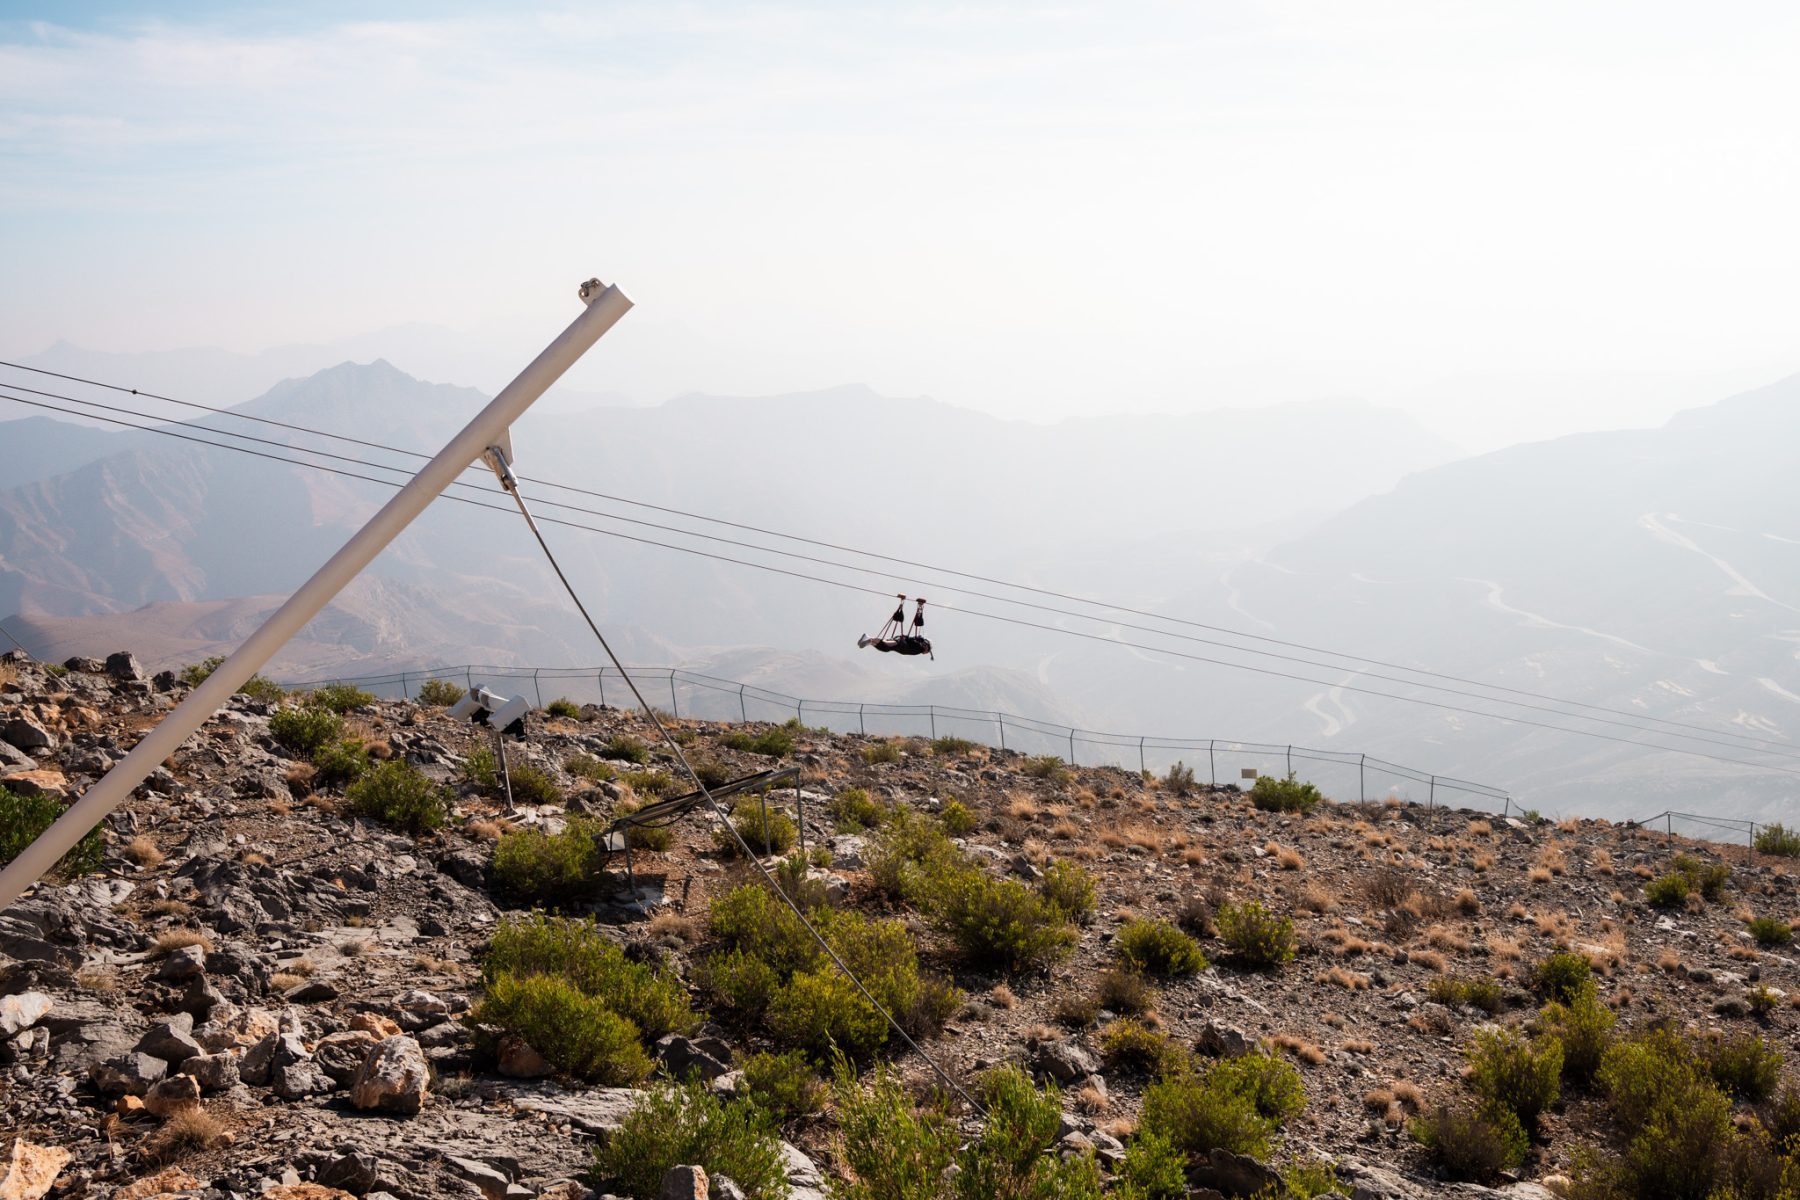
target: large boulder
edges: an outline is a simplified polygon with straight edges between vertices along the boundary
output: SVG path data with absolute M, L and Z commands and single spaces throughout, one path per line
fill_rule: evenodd
M 1069 1084 L 1085 1079 L 1098 1069 L 1098 1063 L 1090 1053 L 1070 1041 L 1050 1041 L 1040 1043 L 1032 1049 L 1028 1066 L 1034 1075 L 1052 1079 L 1060 1084 Z
M 68 1151 L 58 1147 L 36 1145 L 21 1137 L 15 1140 L 5 1174 L 0 1177 L 0 1200 L 39 1200 L 49 1192 L 71 1157 Z
M 430 1072 L 422 1050 L 416 1040 L 404 1035 L 386 1038 L 373 1047 L 351 1085 L 350 1100 L 356 1108 L 412 1115 L 420 1110 L 427 1095 Z
M 182 1073 L 165 1078 L 153 1085 L 144 1095 L 144 1107 L 154 1116 L 166 1118 L 184 1109 L 199 1107 L 201 1096 L 200 1083 L 193 1077 Z
M 28 991 L 18 994 L 0 997 L 0 1039 L 9 1038 L 35 1024 L 52 1009 L 53 1003 L 50 996 L 42 992 Z
M 205 1049 L 192 1035 L 194 1024 L 193 1015 L 184 1012 L 151 1026 L 135 1047 L 137 1052 L 153 1056 L 171 1064 L 178 1063 L 205 1053 Z
M 25 752 L 57 748 L 57 740 L 43 725 L 29 715 L 20 714 L 12 717 L 0 725 L 0 739 Z

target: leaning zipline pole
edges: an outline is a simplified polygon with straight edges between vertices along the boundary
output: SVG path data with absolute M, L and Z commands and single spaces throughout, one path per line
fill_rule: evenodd
M 617 288 L 593 279 L 579 288 L 586 309 L 253 634 L 39 837 L 0 871 L 0 909 L 7 907 L 60 860 L 187 739 L 418 516 L 442 491 L 492 446 L 505 443 L 510 425 L 631 308 L 632 302 Z

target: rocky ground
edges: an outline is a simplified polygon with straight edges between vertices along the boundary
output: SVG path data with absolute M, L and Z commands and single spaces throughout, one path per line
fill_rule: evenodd
M 494 839 L 507 827 L 559 827 L 571 809 L 609 814 L 629 790 L 566 776 L 563 763 L 624 731 L 651 740 L 640 715 L 590 706 L 573 718 L 533 713 L 511 757 L 549 771 L 565 791 L 562 803 L 511 808 L 459 782 L 462 760 L 488 737 L 432 708 L 384 701 L 350 719 L 378 755 L 402 756 L 459 790 L 451 824 L 419 838 L 348 816 L 268 734 L 270 704 L 238 696 L 107 821 L 101 870 L 39 888 L 0 914 L 0 1105 L 15 1162 L 0 1196 L 64 1196 L 583 1196 L 591 1146 L 617 1125 L 633 1093 L 531 1077 L 478 1051 L 466 1014 L 480 991 L 479 952 L 508 903 L 486 885 Z M 835 831 L 829 802 L 848 787 L 929 812 L 956 797 L 979 818 L 963 847 L 998 872 L 1031 876 L 1053 857 L 1081 862 L 1099 879 L 1099 909 L 1073 954 L 1042 974 L 1003 977 L 964 970 L 925 922 L 906 913 L 930 966 L 952 976 L 970 998 L 927 1050 L 960 1079 L 1010 1060 L 1064 1085 L 1071 1142 L 1110 1151 L 1132 1127 L 1144 1080 L 1103 1070 L 1093 1029 L 1071 1028 L 1064 1011 L 1114 961 L 1113 932 L 1133 915 L 1185 919 L 1198 930 L 1220 899 L 1259 900 L 1296 918 L 1300 954 L 1279 971 L 1240 970 L 1209 936 L 1205 972 L 1160 984 L 1151 1022 L 1207 1054 L 1272 1040 L 1301 1067 L 1309 1103 L 1286 1131 L 1285 1158 L 1328 1157 L 1355 1200 L 1489 1192 L 1431 1182 L 1405 1124 L 1420 1106 L 1463 1093 L 1461 1048 L 1473 1026 L 1530 1015 L 1537 1001 L 1522 987 L 1530 965 L 1558 948 L 1583 953 L 1603 974 L 1601 993 L 1626 1029 L 1666 1016 L 1694 1026 L 1753 1029 L 1792 1045 L 1800 978 L 1791 953 L 1759 950 L 1744 929 L 1749 916 L 1800 916 L 1792 863 L 1599 822 L 1526 823 L 1471 811 L 1329 804 L 1309 815 L 1260 813 L 1236 790 L 1189 792 L 1113 768 L 1048 771 L 1008 752 L 900 741 L 895 762 L 869 762 L 870 739 L 797 730 L 808 846 L 825 846 L 846 903 L 879 908 L 863 864 L 864 838 Z M 145 679 L 128 655 L 49 668 L 13 655 L 0 660 L 0 785 L 18 794 L 79 795 L 184 693 L 174 678 Z M 709 898 L 741 878 L 716 852 L 711 817 L 696 812 L 677 825 L 670 850 L 636 854 L 638 892 L 587 907 L 621 943 L 691 970 Z M 1663 914 L 1645 904 L 1642 884 L 1678 850 L 1729 861 L 1733 874 L 1724 899 Z M 1549 1114 L 1514 1196 L 1542 1196 L 1568 1167 L 1592 1117 L 1577 1099 Z M 787 1127 L 793 1196 L 821 1195 L 837 1165 L 829 1112 Z M 745 1032 L 720 1023 L 657 1047 L 665 1061 L 727 1067 Z M 1495 975 L 1506 1006 L 1497 1017 L 1432 1001 L 1433 979 Z M 731 726 L 678 722 L 690 749 L 738 775 L 772 765 L 719 744 Z M 1781 1002 L 1772 1013 L 1753 1014 L 1748 989 L 1767 986 Z M 902 1053 L 896 1067 L 923 1084 L 926 1064 Z

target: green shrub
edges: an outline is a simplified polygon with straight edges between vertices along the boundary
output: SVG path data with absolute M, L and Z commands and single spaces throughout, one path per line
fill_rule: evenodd
M 1189 1193 L 1186 1177 L 1186 1157 L 1168 1137 L 1154 1133 L 1139 1133 L 1128 1146 L 1118 1168 L 1115 1194 L 1118 1200 L 1185 1200 Z
M 744 1092 L 748 1098 L 783 1122 L 818 1111 L 823 1105 L 826 1087 L 804 1055 L 796 1051 L 780 1053 L 761 1052 L 746 1058 L 741 1065 Z
M 1712 1086 L 1708 1072 L 1690 1045 L 1679 1033 L 1667 1028 L 1653 1028 L 1631 1038 L 1614 1042 L 1603 1055 L 1596 1078 L 1617 1121 L 1625 1128 L 1642 1127 L 1669 1097 L 1693 1091 L 1697 1085 Z
M 812 965 L 818 953 L 816 942 L 793 912 L 765 887 L 750 882 L 714 898 L 708 914 L 708 933 L 727 949 L 738 950 L 768 963 L 785 975 Z
M 1131 1017 L 1125 1017 L 1111 1023 L 1098 1033 L 1098 1042 L 1102 1058 L 1110 1071 L 1127 1071 L 1155 1075 L 1161 1074 L 1180 1064 L 1185 1053 L 1164 1034 Z
M 514 804 L 535 807 L 552 806 L 561 807 L 566 803 L 562 790 L 550 773 L 533 765 L 522 763 L 516 766 L 510 766 L 508 772 Z
M 1132 969 L 1115 967 L 1102 972 L 1096 979 L 1094 997 L 1099 1007 L 1119 1014 L 1136 1016 L 1154 1009 L 1158 999 L 1157 991 L 1142 975 Z
M 732 781 L 735 772 L 725 764 L 713 759 L 696 757 L 690 759 L 690 766 L 696 779 L 702 787 L 710 790 L 719 788 Z
M 1701 1056 L 1713 1081 L 1723 1090 L 1740 1101 L 1761 1102 L 1773 1096 L 1780 1083 L 1784 1055 L 1778 1048 L 1753 1033 L 1729 1038 L 1722 1037 L 1709 1041 L 1702 1049 Z
M 1705 901 L 1715 902 L 1722 898 L 1726 884 L 1731 877 L 1731 870 L 1726 864 L 1707 861 L 1689 854 L 1676 855 L 1671 864 L 1672 870 L 1685 876 L 1692 890 L 1700 892 Z
M 1150 1085 L 1143 1094 L 1140 1134 L 1163 1138 L 1190 1159 L 1204 1159 L 1217 1148 L 1266 1160 L 1277 1124 L 1261 1114 L 1250 1098 L 1225 1082 L 1214 1079 L 1211 1072 L 1178 1071 Z
M 980 1133 L 958 1156 L 959 1171 L 954 1184 L 957 1195 L 968 1200 L 1066 1194 L 1063 1189 L 1047 1187 L 1053 1167 L 1044 1155 L 1057 1140 L 1062 1118 L 1061 1093 L 1053 1083 L 1040 1092 L 1020 1068 L 1010 1065 L 991 1069 L 978 1080 L 977 1091 L 988 1112 Z
M 458 773 L 462 780 L 482 794 L 492 796 L 500 794 L 502 786 L 497 757 L 488 746 L 479 746 L 465 755 Z
M 966 754 L 975 749 L 979 743 L 957 736 L 947 735 L 932 739 L 930 746 L 931 751 L 935 756 L 944 757 Z
M 1078 864 L 1060 860 L 1048 864 L 1038 886 L 1041 894 L 1066 920 L 1079 925 L 1087 925 L 1096 913 L 1096 884 L 1092 873 Z
M 599 751 L 601 757 L 612 760 L 629 762 L 636 765 L 643 765 L 649 761 L 649 749 L 642 742 L 631 736 L 621 734 L 610 738 Z
M 839 1050 L 856 1060 L 867 1061 L 885 1043 L 889 1028 L 880 1014 L 863 998 L 853 983 L 828 963 L 818 969 L 796 972 L 772 997 L 764 1017 L 772 1034 L 784 1043 L 805 1049 L 822 1059 Z
M 1297 1069 L 1284 1058 L 1263 1049 L 1258 1049 L 1249 1053 L 1223 1059 L 1211 1066 L 1207 1073 L 1215 1086 L 1222 1086 L 1246 1097 L 1261 1116 L 1280 1124 L 1304 1110 L 1306 1099 L 1303 1083 Z
M 886 814 L 884 806 L 871 798 L 866 790 L 858 787 L 852 787 L 839 794 L 832 803 L 831 810 L 840 832 L 857 832 L 864 829 L 879 827 Z
M 586 993 L 565 979 L 547 975 L 519 976 L 503 972 L 490 980 L 487 994 L 474 1012 L 479 1023 L 495 1025 L 519 1036 L 559 1070 L 605 1086 L 629 1086 L 647 1077 L 652 1064 L 642 1045 L 638 1028 L 629 1020 L 612 1009 L 604 999 Z
M 573 720 L 580 717 L 581 707 L 573 701 L 566 698 L 557 698 L 545 706 L 544 712 L 550 717 Z
M 1045 755 L 1026 759 L 1020 768 L 1026 776 L 1039 779 L 1056 785 L 1067 784 L 1073 777 L 1060 758 L 1054 755 Z
M 1781 998 L 1779 993 L 1765 985 L 1758 984 L 1747 988 L 1745 999 L 1755 1017 L 1761 1020 L 1767 1020 L 1779 1005 Z
M 464 687 L 445 679 L 429 679 L 421 685 L 417 698 L 419 704 L 431 707 L 449 707 L 460 701 L 465 694 Z
M 1410 1127 L 1413 1136 L 1425 1147 L 1433 1163 L 1451 1180 L 1486 1182 L 1503 1171 L 1522 1165 L 1529 1148 L 1529 1139 L 1514 1112 L 1502 1105 L 1455 1107 L 1439 1106 L 1424 1112 Z
M 8 864 L 63 814 L 64 806 L 52 797 L 44 795 L 24 796 L 0 786 L 0 865 Z M 99 869 L 103 860 L 104 844 L 101 827 L 97 824 L 56 864 L 55 873 L 65 877 L 82 875 Z
M 270 734 L 279 745 L 296 754 L 309 757 L 324 746 L 342 740 L 344 733 L 344 723 L 339 715 L 327 709 L 308 705 L 281 707 L 269 717 Z
M 1748 926 L 1748 932 L 1760 946 L 1773 947 L 1786 945 L 1793 940 L 1793 929 L 1788 921 L 1778 918 L 1765 916 L 1753 919 Z
M 491 875 L 497 887 L 516 896 L 556 907 L 561 900 L 579 901 L 592 894 L 600 880 L 606 857 L 598 842 L 603 831 L 597 822 L 573 817 L 558 834 L 551 835 L 534 828 L 511 830 L 502 835 L 494 850 Z
M 893 812 L 891 820 L 876 835 L 866 857 L 873 882 L 882 895 L 893 901 L 920 904 L 932 896 L 940 879 L 962 867 L 962 859 L 939 823 L 926 820 L 914 810 L 903 806 Z
M 277 703 L 286 697 L 287 693 L 283 687 L 261 675 L 254 675 L 238 689 L 238 694 L 259 702 L 269 704 Z
M 1538 995 L 1548 1000 L 1565 1004 L 1574 1000 L 1580 993 L 1583 985 L 1591 982 L 1592 968 L 1588 959 L 1582 955 L 1570 952 L 1556 952 L 1541 960 L 1532 970 L 1532 984 Z
M 1078 938 L 1058 907 L 1019 881 L 995 879 L 977 867 L 965 866 L 946 872 L 936 881 L 937 893 L 932 914 L 934 921 L 954 942 L 963 958 L 974 965 L 1013 971 L 1049 964 L 1069 953 Z
M 862 748 L 862 756 L 865 762 L 871 765 L 898 763 L 902 756 L 902 749 L 898 742 L 891 740 L 883 740 Z
M 1762 828 L 1755 834 L 1754 849 L 1759 852 L 1780 857 L 1800 857 L 1800 830 L 1789 830 L 1779 823 L 1775 823 Z
M 46 674 L 53 679 L 63 679 L 70 673 L 66 665 L 54 663 L 46 663 L 43 668 Z M 219 661 L 223 662 L 222 657 Z
M 961 1139 L 957 1128 L 942 1112 L 918 1109 L 908 1088 L 882 1068 L 868 1085 L 860 1084 L 847 1062 L 839 1062 L 833 1094 L 849 1181 L 833 1189 L 839 1200 L 941 1200 L 946 1194 L 945 1178 L 955 1159 Z
M 1165 787 L 1178 797 L 1186 797 L 1194 791 L 1196 786 L 1194 770 L 1179 761 L 1172 765 L 1164 779 Z
M 439 828 L 449 816 L 449 805 L 444 789 L 403 759 L 395 759 L 384 763 L 348 787 L 345 793 L 355 813 L 417 834 Z
M 1616 1014 L 1598 1000 L 1594 980 L 1583 980 L 1575 996 L 1567 1002 L 1551 1001 L 1540 1013 L 1538 1025 L 1543 1032 L 1556 1038 L 1563 1047 L 1562 1075 L 1572 1083 L 1585 1087 L 1592 1084 L 1607 1050 L 1612 1042 L 1612 1030 L 1616 1021 Z
M 314 782 L 317 787 L 325 788 L 346 785 L 359 779 L 372 768 L 368 750 L 359 739 L 348 738 L 319 748 L 311 757 L 315 770 Z
M 626 839 L 630 848 L 659 852 L 668 850 L 673 845 L 674 837 L 673 829 L 665 825 L 631 825 L 626 827 Z M 642 806 L 641 801 L 621 800 L 614 809 L 615 818 L 627 816 L 639 810 Z
M 1427 985 L 1427 994 L 1432 1001 L 1453 1008 L 1473 1007 L 1491 1015 L 1498 1014 L 1503 1004 L 1502 991 L 1498 982 L 1491 976 L 1472 978 L 1440 975 L 1432 978 Z
M 373 694 L 348 683 L 333 683 L 313 690 L 305 701 L 309 706 L 321 708 L 342 715 L 363 710 L 373 705 L 376 699 Z
M 661 796 L 672 787 L 674 781 L 672 776 L 661 770 L 625 771 L 619 777 L 619 782 L 640 796 L 653 799 Z
M 1286 777 L 1260 776 L 1256 779 L 1249 794 L 1253 806 L 1261 811 L 1310 813 L 1325 798 L 1314 785 L 1298 780 L 1292 771 Z
M 1552 1037 L 1531 1040 L 1514 1028 L 1477 1031 L 1467 1054 L 1472 1068 L 1471 1083 L 1483 1100 L 1505 1107 L 1517 1116 L 1521 1125 L 1529 1131 L 1541 1113 L 1558 1099 L 1564 1054 L 1561 1042 Z
M 199 662 L 185 666 L 178 673 L 179 681 L 190 688 L 195 687 L 206 680 L 225 660 L 224 656 L 210 656 Z
M 1652 906 L 1661 909 L 1670 910 L 1682 907 L 1692 889 L 1687 876 L 1672 871 L 1654 879 L 1644 887 L 1645 900 Z
M 713 954 L 701 962 L 695 976 L 697 986 L 718 1006 L 753 1020 L 761 1020 L 783 983 L 782 976 L 765 960 L 738 950 Z
M 1720 1189 L 1729 1173 L 1727 1155 L 1742 1141 L 1734 1136 L 1730 1101 L 1714 1087 L 1690 1087 L 1657 1108 L 1643 1127 L 1633 1131 L 1615 1171 L 1620 1194 L 1633 1197 L 1676 1197 L 1703 1200 L 1729 1194 Z
M 1120 957 L 1125 963 L 1142 972 L 1165 977 L 1194 974 L 1208 966 L 1206 959 L 1193 939 L 1170 922 L 1158 919 L 1140 918 L 1127 922 L 1118 932 L 1114 945 Z
M 978 820 L 974 812 L 959 800 L 951 799 L 942 808 L 939 817 L 947 834 L 953 837 L 965 837 L 977 828 Z
M 614 779 L 617 773 L 614 768 L 591 755 L 576 753 L 564 759 L 563 770 L 572 777 L 581 779 L 591 783 L 602 783 Z
M 779 759 L 791 754 L 795 747 L 795 740 L 791 731 L 781 725 L 763 730 L 753 735 L 742 731 L 734 731 L 725 735 L 720 741 L 726 748 L 740 752 L 753 753 Z
M 1314 1160 L 1307 1162 L 1291 1162 L 1280 1172 L 1287 1195 L 1295 1200 L 1317 1200 L 1321 1197 L 1341 1195 L 1342 1187 L 1333 1163 Z
M 614 1190 L 639 1200 L 654 1200 L 661 1195 L 661 1178 L 676 1165 L 699 1165 L 711 1176 L 728 1176 L 755 1200 L 771 1200 L 788 1195 L 785 1160 L 773 1115 L 751 1101 L 723 1101 L 698 1080 L 679 1085 L 665 1084 L 644 1091 L 620 1125 L 594 1153 L 592 1182 L 603 1190 Z
M 1240 963 L 1256 969 L 1274 968 L 1292 960 L 1296 951 L 1295 929 L 1291 918 L 1270 912 L 1258 901 L 1251 901 L 1241 904 L 1225 903 L 1215 913 L 1215 922 L 1220 936 Z
M 729 821 L 737 836 L 722 828 L 716 831 L 715 839 L 720 850 L 728 855 L 741 854 L 740 837 L 753 854 L 786 854 L 796 843 L 798 831 L 793 820 L 773 806 L 766 808 L 753 797 L 739 802 L 731 811 Z
M 592 919 L 564 918 L 534 913 L 503 918 L 483 959 L 484 977 L 491 981 L 503 973 L 518 976 L 545 975 L 559 977 L 586 994 L 603 999 L 651 1040 L 672 1032 L 688 1032 L 698 1024 L 680 982 L 659 968 L 628 959 L 622 949 L 604 936 Z

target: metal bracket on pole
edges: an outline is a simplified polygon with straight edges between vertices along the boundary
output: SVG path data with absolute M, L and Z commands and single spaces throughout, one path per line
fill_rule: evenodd
M 39 837 L 0 870 L 0 909 L 5 908 L 67 853 L 191 736 L 449 486 L 465 469 L 503 441 L 509 426 L 632 307 L 621 290 L 592 278 L 579 288 L 584 311 L 400 490 L 257 630 Z

